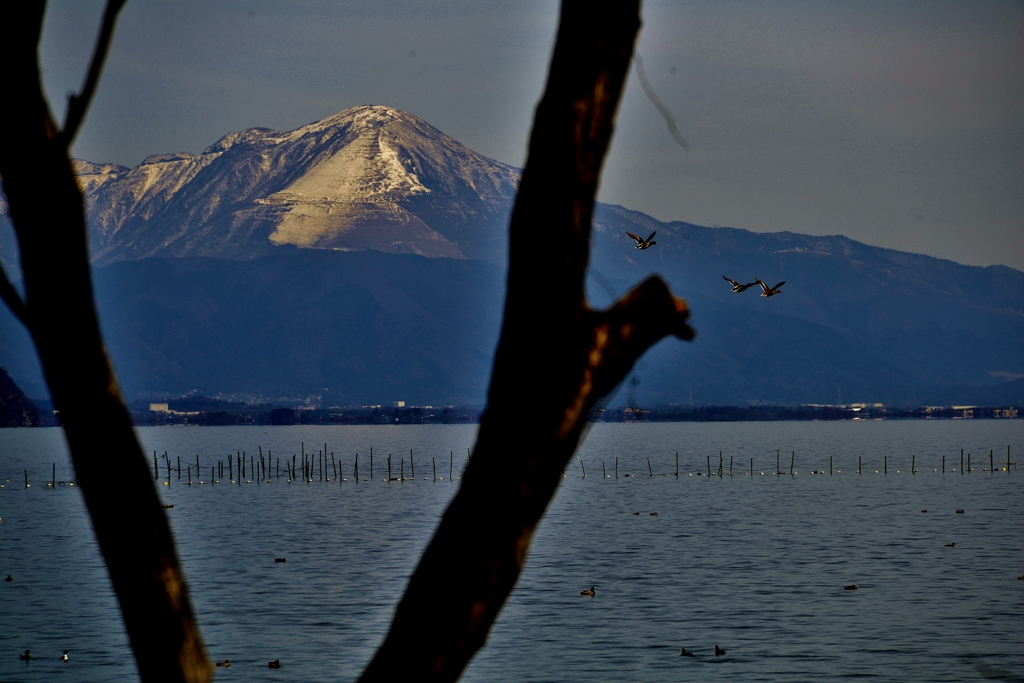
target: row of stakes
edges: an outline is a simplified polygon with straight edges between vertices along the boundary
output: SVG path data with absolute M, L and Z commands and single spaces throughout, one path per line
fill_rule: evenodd
M 248 457 L 248 470 L 245 451 L 237 451 L 235 459 L 227 458 L 228 477 L 232 484 L 253 483 L 246 477 L 254 475 L 258 486 L 263 479 L 272 484 L 269 474 L 273 468 L 276 478 L 280 478 L 280 457 L 272 467 L 273 457 L 270 450 L 265 458 L 259 446 L 259 462 L 252 456 Z M 298 455 L 294 454 L 291 462 L 285 459 L 287 484 L 297 479 L 298 467 L 301 466 L 303 480 L 312 484 L 315 475 L 320 481 L 331 481 L 327 458 L 327 445 L 318 453 L 316 466 L 311 454 L 306 454 L 303 441 L 301 445 L 301 461 L 297 461 Z M 167 452 L 160 456 L 154 450 L 153 455 L 154 480 L 159 481 L 161 468 L 158 458 L 163 458 L 167 474 L 166 486 L 170 486 L 174 467 Z M 415 480 L 413 449 L 410 449 L 411 480 L 404 477 L 404 457 L 400 464 L 400 477 L 392 477 L 392 455 L 387 458 L 388 482 Z M 710 456 L 707 456 L 707 476 L 733 476 L 733 456 L 730 457 L 728 472 L 724 472 L 724 460 L 721 451 L 717 472 L 712 471 Z M 193 485 L 193 466 L 199 485 L 205 485 L 206 481 L 199 479 L 201 470 L 200 459 L 197 453 L 195 466 L 185 463 L 185 475 L 189 486 Z M 210 467 L 210 484 L 217 485 L 224 476 L 224 461 L 219 461 Z M 963 473 L 975 471 L 971 464 L 971 453 L 966 453 L 966 467 L 964 463 L 965 454 L 961 448 L 959 469 L 954 466 L 950 471 Z M 341 462 L 330 452 L 330 464 L 336 481 L 348 481 L 344 477 Z M 56 481 L 56 463 L 53 463 L 52 480 L 46 487 L 74 486 L 73 482 Z M 781 470 L 781 451 L 777 449 L 777 460 L 775 472 L 768 473 L 779 477 L 788 472 Z M 1007 446 L 1006 466 L 1001 470 L 1008 472 L 1018 464 L 1010 461 L 1010 446 Z M 372 481 L 374 468 L 373 451 L 371 446 L 369 457 L 369 478 L 363 481 Z M 359 481 L 359 454 L 356 453 L 353 471 L 355 482 Z M 982 470 L 995 473 L 994 452 L 990 450 L 989 467 Z M 453 481 L 454 452 L 451 451 L 449 466 L 449 481 Z M 436 458 L 432 458 L 433 481 L 444 480 L 444 476 L 437 478 Z M 795 451 L 791 451 L 791 462 L 788 474 L 795 475 Z M 177 479 L 182 479 L 182 463 L 179 455 L 177 459 Z M 830 455 L 828 475 L 843 472 L 833 469 L 833 457 Z M 888 473 L 888 457 L 883 455 L 882 475 Z M 911 474 L 917 474 L 916 455 L 912 455 Z M 675 476 L 679 477 L 679 454 L 675 453 Z M 743 476 L 753 476 L 754 469 L 751 457 L 748 470 Z M 576 459 L 580 461 L 582 477 L 586 478 L 585 464 L 581 457 Z M 859 455 L 856 473 L 862 475 L 862 459 Z M 619 464 L 616 456 L 613 477 L 618 478 Z M 946 456 L 942 455 L 941 472 L 946 473 Z M 605 465 L 602 460 L 602 478 L 609 478 Z M 654 476 L 650 458 L 646 457 L 650 476 Z M 30 488 L 29 475 L 25 469 L 25 488 Z M 812 470 L 810 474 L 826 474 L 823 470 Z M 238 479 L 234 477 L 236 469 L 239 474 Z M 940 472 L 939 468 L 934 468 L 932 472 Z M 467 448 L 467 458 L 472 456 Z M 702 476 L 703 472 L 696 472 L 697 476 Z M 624 473 L 625 477 L 636 476 Z
M 707 476 L 733 476 L 733 459 L 731 455 L 728 471 L 724 473 L 724 460 L 721 452 L 717 471 L 712 471 L 710 455 L 707 456 Z M 971 453 L 966 454 L 967 464 L 965 469 L 964 462 L 964 449 L 960 451 L 960 473 L 976 471 L 971 465 Z M 788 473 L 781 469 L 781 451 L 777 449 L 777 462 L 775 472 L 770 472 L 771 475 L 780 476 Z M 1008 473 L 1012 468 L 1016 469 L 1017 463 L 1010 460 L 1010 446 L 1007 446 L 1007 455 L 1006 466 L 1000 469 Z M 993 473 L 997 470 L 994 465 L 994 451 L 990 450 L 989 458 L 990 462 L 989 467 L 982 470 Z M 791 464 L 788 474 L 795 475 L 795 451 L 791 451 Z M 754 476 L 753 457 L 749 462 L 749 470 L 741 474 L 745 476 Z M 842 472 L 842 470 L 833 470 L 833 457 L 830 455 L 828 475 Z M 912 455 L 911 473 L 916 474 L 920 472 L 916 467 L 916 455 Z M 679 456 L 677 451 L 675 457 L 675 476 L 679 477 Z M 580 462 L 582 478 L 586 478 L 585 464 L 582 458 L 576 457 Z M 943 454 L 941 461 L 941 473 L 946 474 L 946 456 Z M 856 474 L 862 474 L 862 457 L 859 456 Z M 887 474 L 887 456 L 883 456 L 883 468 L 880 473 Z M 650 477 L 654 476 L 653 469 L 649 457 L 646 457 Z M 610 478 L 606 470 L 604 461 L 602 461 L 602 470 L 603 478 Z M 618 479 L 618 458 L 616 456 L 614 476 Z M 811 471 L 810 474 L 825 474 L 824 469 Z M 702 476 L 703 472 L 697 471 L 696 476 Z M 940 468 L 934 468 L 932 472 L 939 472 Z M 625 478 L 636 475 L 625 474 Z M 880 470 L 875 470 L 874 474 L 879 474 Z M 955 466 L 951 471 L 956 472 Z M 567 475 L 563 471 L 563 478 Z M 693 476 L 693 472 L 687 476 Z

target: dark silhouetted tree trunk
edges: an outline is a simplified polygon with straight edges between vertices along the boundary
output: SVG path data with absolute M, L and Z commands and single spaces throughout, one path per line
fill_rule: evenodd
M 93 299 L 82 196 L 71 169 L 67 153 L 96 85 L 121 1 L 110 1 L 83 92 L 71 100 L 64 130 L 57 129 L 41 89 L 37 49 L 45 7 L 45 2 L 14 3 L 0 11 L 0 174 L 18 240 L 25 290 L 24 301 L 5 278 L 0 278 L 0 296 L 27 327 L 38 352 L 54 404 L 58 408 L 80 487 L 117 596 L 142 680 L 208 682 L 211 674 L 169 528 L 150 471 L 134 433 L 101 337 Z
M 584 280 L 588 264 L 592 214 L 600 171 L 612 134 L 614 118 L 640 25 L 638 0 L 591 2 L 564 0 L 546 90 L 536 112 L 528 156 L 511 221 L 508 285 L 503 324 L 492 375 L 487 409 L 482 418 L 477 443 L 457 493 L 417 568 L 398 607 L 389 634 L 360 680 L 365 681 L 455 681 L 482 644 L 521 571 L 533 534 L 560 481 L 563 469 L 577 448 L 590 409 L 625 378 L 635 361 L 652 345 L 667 335 L 691 339 L 686 302 L 674 297 L 660 278 L 650 277 L 607 311 L 592 311 L 585 298 Z

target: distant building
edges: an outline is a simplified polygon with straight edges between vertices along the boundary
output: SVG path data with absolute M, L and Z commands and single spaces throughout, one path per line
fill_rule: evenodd
M 148 409 L 152 412 L 165 413 L 169 413 L 169 404 L 165 402 L 166 403 L 151 403 Z
M 393 407 L 398 408 L 406 407 L 405 406 L 405 401 L 393 401 L 392 403 Z

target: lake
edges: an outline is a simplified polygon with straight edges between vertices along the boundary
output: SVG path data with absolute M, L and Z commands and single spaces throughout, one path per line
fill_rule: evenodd
M 1020 420 L 843 421 L 839 422 L 593 424 L 536 535 L 524 574 L 463 681 L 814 681 L 864 678 L 882 681 L 1024 680 L 1024 580 L 1024 470 L 1002 470 L 1024 452 L 1024 421 Z M 197 453 L 206 475 L 161 486 L 210 657 L 233 663 L 215 674 L 219 681 L 355 681 L 384 635 L 411 571 L 459 482 L 449 480 L 449 461 L 457 478 L 475 438 L 476 426 L 155 427 L 137 430 L 146 449 L 194 463 Z M 0 583 L 0 680 L 121 682 L 138 679 L 113 594 L 77 489 L 46 486 L 55 462 L 58 481 L 73 481 L 60 429 L 6 429 L 0 436 L 0 571 L 15 581 Z M 342 480 L 209 485 L 209 466 L 243 451 L 289 460 L 303 445 L 307 453 L 327 448 L 342 465 Z M 388 453 L 397 478 L 403 457 L 407 482 L 385 482 Z M 971 454 L 972 473 L 960 472 L 960 450 Z M 27 648 L 37 658 L 26 664 L 15 656 Z M 369 480 L 369 448 L 374 452 L 374 481 Z M 71 650 L 68 664 L 57 661 L 63 649 Z M 272 659 L 282 660 L 280 671 L 266 668 Z M 357 452 L 361 479 L 352 476 Z M 410 447 L 417 473 L 411 481 Z M 680 658 L 680 646 L 697 654 Z M 579 594 L 594 585 L 594 598 Z M 728 653 L 715 658 L 716 643 Z

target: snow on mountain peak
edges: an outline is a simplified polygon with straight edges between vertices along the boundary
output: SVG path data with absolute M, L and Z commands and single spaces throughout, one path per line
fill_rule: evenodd
M 94 259 L 101 262 L 157 256 L 205 255 L 245 259 L 287 243 L 308 248 L 369 249 L 453 257 L 493 257 L 504 248 L 506 221 L 518 180 L 518 170 L 477 154 L 410 113 L 383 106 L 357 106 L 285 133 L 260 127 L 226 135 L 198 155 L 183 153 L 152 155 L 134 169 L 75 162 L 89 211 Z

